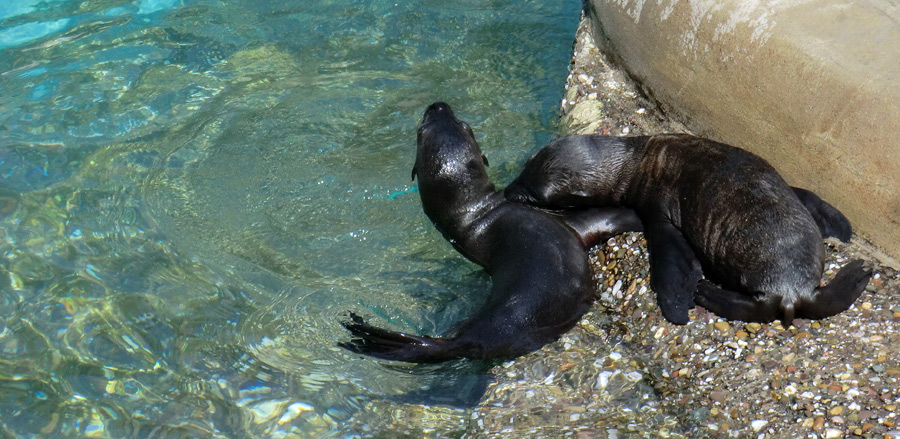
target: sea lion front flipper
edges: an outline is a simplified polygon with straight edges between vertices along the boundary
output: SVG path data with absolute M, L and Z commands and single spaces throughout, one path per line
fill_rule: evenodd
M 863 267 L 863 260 L 855 260 L 845 265 L 838 273 L 833 280 L 823 287 L 817 288 L 811 298 L 801 298 L 798 303 L 797 310 L 797 317 L 811 319 L 821 319 L 837 314 L 849 308 L 862 293 L 872 275 L 872 270 Z
M 823 200 L 813 192 L 802 188 L 792 187 L 795 194 L 813 217 L 823 237 L 834 237 L 844 242 L 849 242 L 852 234 L 852 227 L 848 219 L 837 209 Z
M 681 325 L 689 322 L 688 311 L 694 307 L 694 295 L 698 282 L 702 276 L 702 270 L 701 265 L 690 245 L 680 231 L 671 222 L 655 221 L 645 225 L 645 234 L 648 243 L 650 264 L 650 284 L 657 296 L 657 302 L 663 315 L 669 322 Z
M 638 232 L 643 230 L 641 220 L 633 210 L 622 207 L 603 207 L 565 211 L 558 213 L 565 224 L 574 230 L 581 240 L 583 245 L 587 249 L 604 241 L 615 235 L 627 232 Z
M 696 304 L 721 317 L 732 320 L 738 320 L 748 322 L 754 322 L 767 323 L 782 317 L 778 302 L 770 303 L 751 296 L 734 291 L 723 289 L 706 280 L 701 280 L 697 287 L 697 293 L 694 298 Z

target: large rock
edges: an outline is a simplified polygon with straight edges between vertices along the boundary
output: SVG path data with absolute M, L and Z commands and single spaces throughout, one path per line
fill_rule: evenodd
M 850 3 L 827 0 L 768 2 L 732 0 L 633 0 L 591 0 L 597 41 L 616 57 L 662 106 L 696 133 L 751 150 L 770 161 L 791 184 L 811 189 L 845 212 L 858 232 L 894 258 L 900 258 L 900 41 L 900 7 L 887 0 L 873 0 Z

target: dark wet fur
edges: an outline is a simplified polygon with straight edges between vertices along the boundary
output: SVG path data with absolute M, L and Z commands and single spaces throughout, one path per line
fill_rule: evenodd
M 746 151 L 709 140 L 687 135 L 665 135 L 622 138 L 605 136 L 572 136 L 559 140 L 538 151 L 526 164 L 522 173 L 505 191 L 509 199 L 549 208 L 583 208 L 589 206 L 621 206 L 633 208 L 643 221 L 650 253 L 651 283 L 664 317 L 677 325 L 688 322 L 687 312 L 695 303 L 729 319 L 766 322 L 778 319 L 789 322 L 795 317 L 824 318 L 847 309 L 861 293 L 872 273 L 857 260 L 847 265 L 829 285 L 819 288 L 824 263 L 823 235 L 847 241 L 853 233 L 849 221 L 839 211 L 806 189 L 791 188 L 765 160 Z
M 458 358 L 481 359 L 512 358 L 534 350 L 556 339 L 575 324 L 591 303 L 594 291 L 586 248 L 617 233 L 641 229 L 641 221 L 631 209 L 612 207 L 554 213 L 506 200 L 502 192 L 496 190 L 486 173 L 487 162 L 476 142 L 471 127 L 455 117 L 448 104 L 434 103 L 427 109 L 419 128 L 417 155 L 412 177 L 419 179 L 419 191 L 425 213 L 448 241 L 464 256 L 483 267 L 491 274 L 493 284 L 484 306 L 472 316 L 457 324 L 443 338 L 405 334 L 375 327 L 353 313 L 343 325 L 351 332 L 352 339 L 339 345 L 351 351 L 384 359 L 420 363 L 434 363 Z

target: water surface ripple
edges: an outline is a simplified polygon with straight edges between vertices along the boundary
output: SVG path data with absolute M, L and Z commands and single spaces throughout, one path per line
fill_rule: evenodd
M 536 1 L 373 1 L 17 0 L 0 6 L 0 437 L 222 437 L 351 437 L 373 435 L 386 425 L 408 422 L 406 430 L 436 437 L 461 436 L 470 417 L 466 409 L 424 405 L 419 420 L 397 420 L 391 414 L 400 396 L 468 375 L 463 363 L 434 368 L 403 368 L 348 354 L 334 346 L 348 336 L 338 322 L 351 309 L 399 330 L 440 333 L 480 304 L 490 279 L 449 247 L 424 217 L 410 172 L 414 157 L 415 127 L 423 109 L 434 100 L 447 100 L 474 126 L 498 183 L 507 183 L 530 151 L 550 138 L 580 4 Z

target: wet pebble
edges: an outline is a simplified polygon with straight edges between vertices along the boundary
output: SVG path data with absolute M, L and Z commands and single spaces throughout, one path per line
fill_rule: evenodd
M 760 432 L 768 423 L 768 421 L 764 420 L 753 420 L 751 423 L 751 428 L 752 428 L 754 432 Z

